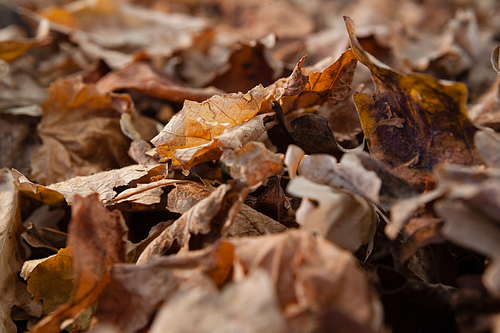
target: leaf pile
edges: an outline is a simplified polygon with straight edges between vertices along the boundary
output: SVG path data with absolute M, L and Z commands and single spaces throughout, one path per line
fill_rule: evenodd
M 0 3 L 0 148 L 0 332 L 62 332 L 487 332 L 500 330 L 500 133 L 500 114 L 497 34 L 500 10 L 494 1 L 292 1 L 162 1 L 88 0 L 7 2 Z

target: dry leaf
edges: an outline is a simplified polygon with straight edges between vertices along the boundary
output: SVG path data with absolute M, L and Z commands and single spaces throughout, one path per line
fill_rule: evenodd
M 280 103 L 285 114 L 293 110 L 316 105 L 320 105 L 326 102 L 334 105 L 343 100 L 350 90 L 357 62 L 352 51 L 348 50 L 341 55 L 338 60 L 324 70 L 320 72 L 309 71 L 301 68 L 305 58 L 301 59 L 296 66 L 292 75 L 288 78 L 283 95 L 280 98 Z
M 121 132 L 119 121 L 121 114 L 127 112 L 133 113 L 133 105 L 129 96 L 113 94 L 102 95 L 97 92 L 94 86 L 83 84 L 82 77 L 55 80 L 48 90 L 49 96 L 42 106 L 45 110 L 38 128 L 38 133 L 45 143 L 34 152 L 31 158 L 32 164 L 32 175 L 39 183 L 48 184 L 64 180 L 76 176 L 84 176 L 111 168 L 129 165 L 131 161 L 126 152 L 129 146 L 129 141 Z M 150 137 L 151 128 L 142 127 L 141 132 L 145 138 Z
M 283 154 L 275 154 L 268 150 L 266 148 L 264 144 L 260 142 L 249 142 L 243 147 L 237 150 L 228 150 L 224 151 L 221 157 L 221 161 L 229 167 L 232 178 L 246 183 L 251 188 L 257 188 L 268 178 L 282 173 L 283 169 L 283 162 L 284 158 Z
M 164 159 L 173 159 L 176 164 L 181 164 L 187 168 L 198 163 L 218 159 L 221 153 L 214 139 L 221 134 L 227 127 L 239 124 L 255 116 L 260 110 L 263 102 L 268 94 L 266 89 L 259 85 L 246 94 L 239 93 L 219 96 L 217 95 L 202 103 L 186 101 L 182 110 L 174 116 L 161 132 L 150 141 L 156 146 L 157 151 Z M 186 151 L 189 147 L 193 149 Z
M 67 249 L 63 248 L 58 253 L 43 259 L 26 261 L 23 266 L 21 276 L 27 281 L 28 285 L 27 289 L 31 294 L 35 301 L 42 300 L 42 314 L 47 315 L 55 310 L 60 306 L 70 301 L 72 292 L 75 286 L 74 282 L 77 276 L 72 265 L 73 259 L 68 253 Z
M 56 332 L 71 324 L 80 313 L 95 302 L 103 290 L 110 281 L 111 269 L 113 263 L 125 262 L 124 239 L 125 231 L 124 227 L 125 223 L 120 212 L 116 210 L 112 212 L 103 207 L 95 193 L 85 198 L 75 196 L 72 208 L 72 219 L 69 226 L 68 239 L 68 246 L 70 250 L 70 254 L 73 258 L 73 265 L 76 275 L 75 290 L 70 301 L 60 307 L 56 311 L 42 319 L 33 329 L 34 333 Z
M 169 332 L 179 332 L 193 331 L 210 333 L 211 332 L 222 332 L 235 331 L 245 333 L 272 332 L 288 332 L 286 322 L 281 313 L 279 306 L 269 274 L 263 270 L 255 269 L 244 279 L 226 286 L 220 293 L 216 293 L 211 290 L 196 288 L 180 291 L 173 295 L 171 299 L 161 307 L 151 326 L 150 333 L 161 333 L 168 327 Z
M 307 231 L 292 229 L 284 233 L 257 237 L 241 238 L 231 240 L 235 248 L 236 267 L 241 266 L 238 271 L 250 274 L 256 270 L 264 269 L 270 276 L 278 297 L 280 306 L 292 332 L 317 331 L 327 330 L 328 326 L 321 326 L 321 315 L 328 311 L 335 311 L 339 317 L 348 322 L 365 328 L 365 332 L 378 332 L 382 324 L 382 313 L 381 305 L 362 274 L 349 252 L 343 250 L 322 238 L 316 237 Z M 236 275 L 234 280 L 239 281 L 242 276 Z M 357 296 L 352 297 L 353 293 Z
M 31 299 L 26 287 L 19 279 L 18 275 L 22 267 L 25 254 L 21 245 L 20 237 L 23 230 L 21 215 L 21 209 L 19 201 L 19 194 L 13 183 L 14 178 L 11 172 L 6 169 L 0 169 L 0 262 L 1 266 L 0 285 L 2 310 L 0 313 L 0 325 L 2 331 L 8 333 L 13 333 L 17 332 L 17 328 L 11 317 L 12 308 L 16 306 L 22 309 L 31 315 L 38 317 L 41 315 L 41 304 Z
M 232 237 L 255 236 L 284 232 L 287 228 L 282 224 L 244 204 L 237 213 L 231 225 L 229 226 L 224 234 L 225 237 Z
M 206 244 L 214 241 L 222 235 L 232 223 L 245 197 L 249 190 L 244 183 L 232 183 L 221 185 L 207 197 L 198 202 L 148 245 L 139 258 L 137 263 L 143 263 L 148 261 L 151 257 L 165 254 L 175 244 L 177 248 L 192 249 L 203 248 Z
M 481 160 L 473 144 L 473 136 L 477 129 L 468 117 L 466 107 L 467 91 L 464 84 L 441 81 L 422 74 L 405 75 L 389 68 L 364 51 L 355 36 L 353 20 L 345 16 L 346 25 L 351 41 L 351 46 L 356 58 L 370 69 L 376 89 L 373 95 L 361 93 L 353 95 L 371 154 L 382 162 L 398 176 L 414 184 L 421 184 L 423 177 L 428 177 L 436 164 L 445 162 L 469 165 L 479 164 Z
M 366 244 L 372 240 L 375 234 L 378 219 L 373 206 L 362 197 L 335 189 L 331 187 L 314 183 L 301 176 L 293 179 L 287 187 L 288 192 L 297 197 L 303 198 L 301 204 L 296 213 L 296 218 L 301 227 L 307 230 L 319 232 L 322 236 L 341 247 L 355 252 L 361 245 Z M 309 200 L 313 200 L 318 203 L 317 207 Z
M 104 94 L 115 91 L 126 89 L 142 93 L 149 96 L 169 101 L 182 103 L 185 100 L 191 100 L 201 102 L 215 95 L 225 93 L 213 87 L 205 88 L 193 88 L 187 87 L 168 78 L 167 75 L 154 68 L 149 64 L 143 61 L 138 61 L 124 68 L 111 72 L 99 80 L 96 84 L 96 88 L 99 93 Z

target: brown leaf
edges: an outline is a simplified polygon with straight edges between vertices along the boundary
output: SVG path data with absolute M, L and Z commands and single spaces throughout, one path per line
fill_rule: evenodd
M 21 209 L 18 192 L 13 183 L 14 178 L 11 172 L 5 168 L 0 170 L 0 264 L 1 268 L 0 279 L 0 298 L 2 305 L 2 311 L 0 314 L 0 327 L 3 332 L 10 333 L 14 333 L 18 331 L 11 317 L 12 309 L 15 305 L 21 308 L 29 314 L 37 317 L 41 315 L 41 305 L 39 302 L 32 300 L 25 286 L 19 279 L 18 274 L 21 270 L 25 255 L 22 247 L 20 238 L 23 228 L 21 217 Z
M 232 237 L 255 236 L 271 234 L 283 232 L 287 229 L 284 225 L 263 214 L 262 214 L 255 210 L 244 204 L 237 213 L 232 224 L 227 229 L 224 234 L 225 237 Z
M 270 85 L 274 81 L 275 75 L 274 70 L 268 60 L 273 57 L 262 43 L 258 42 L 253 45 L 239 44 L 234 47 L 228 61 L 221 66 L 215 78 L 206 85 L 216 87 L 230 93 L 244 92 L 249 90 L 259 84 L 266 86 Z
M 239 124 L 254 117 L 260 110 L 263 102 L 268 94 L 266 89 L 259 85 L 246 94 L 241 93 L 215 96 L 204 102 L 200 103 L 186 101 L 182 110 L 174 116 L 161 132 L 151 141 L 156 147 L 157 152 L 165 159 L 172 159 L 176 165 L 182 164 L 186 168 L 202 162 L 218 159 L 221 153 L 215 140 L 227 127 Z
M 150 333 L 162 333 L 167 326 L 170 332 L 184 332 L 188 331 L 207 332 L 221 332 L 234 331 L 247 333 L 270 332 L 287 332 L 287 326 L 280 309 L 269 274 L 262 270 L 254 270 L 244 279 L 231 284 L 226 287 L 219 293 L 197 287 L 187 290 L 176 292 L 168 302 L 161 307 L 151 326 Z
M 292 229 L 284 233 L 257 237 L 235 239 L 231 241 L 235 247 L 235 257 L 237 265 L 242 265 L 240 271 L 249 274 L 256 270 L 264 269 L 270 276 L 278 297 L 279 303 L 292 331 L 301 332 L 308 330 L 322 331 L 328 328 L 321 326 L 320 317 L 329 310 L 335 309 L 340 317 L 377 332 L 382 323 L 381 305 L 350 254 L 325 240 L 314 236 L 306 231 Z M 357 296 L 352 298 L 354 292 Z
M 382 162 L 397 175 L 414 184 L 422 184 L 422 177 L 428 176 L 436 164 L 445 162 L 469 165 L 480 164 L 481 160 L 473 144 L 473 136 L 477 129 L 468 117 L 466 107 L 467 90 L 463 84 L 440 81 L 423 74 L 404 75 L 389 68 L 364 51 L 355 36 L 353 20 L 345 16 L 346 25 L 351 41 L 351 47 L 357 59 L 370 69 L 376 89 L 373 95 L 361 93 L 355 94 L 354 98 L 371 154 Z
M 260 142 L 249 142 L 243 147 L 237 150 L 228 150 L 224 151 L 221 157 L 221 161 L 229 167 L 232 178 L 244 182 L 251 188 L 257 188 L 268 178 L 279 174 L 283 172 L 283 154 L 275 154 L 268 150 L 266 148 L 264 144 Z
M 97 193 L 102 202 L 107 203 L 116 198 L 117 192 L 114 190 L 118 187 L 128 185 L 133 181 L 137 181 L 143 178 L 147 181 L 152 177 L 166 174 L 166 166 L 163 164 L 149 166 L 139 165 L 133 165 L 118 169 L 100 172 L 90 176 L 80 177 L 75 177 L 62 182 L 52 184 L 46 187 L 49 189 L 61 193 L 69 204 L 71 204 L 75 195 L 86 196 L 92 193 Z
M 128 165 L 131 161 L 127 154 L 129 141 L 121 132 L 119 121 L 121 114 L 128 112 L 140 119 L 134 112 L 132 101 L 128 95 L 107 94 L 103 95 L 98 93 L 93 85 L 83 85 L 81 76 L 67 79 L 57 79 L 48 90 L 49 96 L 42 106 L 44 113 L 37 130 L 45 144 L 34 152 L 31 159 L 32 163 L 32 175 L 39 182 L 46 184 L 62 181 L 75 176 L 86 175 L 112 168 Z M 141 126 L 141 133 L 145 138 L 150 137 L 151 128 Z
M 232 223 L 249 189 L 244 183 L 231 183 L 221 185 L 206 198 L 201 200 L 186 212 L 177 220 L 148 245 L 139 258 L 137 263 L 143 263 L 148 261 L 151 257 L 166 254 L 175 244 L 177 248 L 192 249 L 203 248 L 207 243 L 211 243 L 220 237 Z
M 60 307 L 50 315 L 43 318 L 32 330 L 37 333 L 55 332 L 60 330 L 72 322 L 79 313 L 94 303 L 111 279 L 111 268 L 114 263 L 124 262 L 125 258 L 124 244 L 125 226 L 123 218 L 119 211 L 110 212 L 103 207 L 96 193 L 84 198 L 75 196 L 72 208 L 72 219 L 69 226 L 68 239 L 68 247 L 73 258 L 73 265 L 76 275 L 76 288 L 72 296 L 71 301 Z
M 321 72 L 308 71 L 301 68 L 304 60 L 303 57 L 297 64 L 292 75 L 288 78 L 283 95 L 279 100 L 285 114 L 293 110 L 316 105 L 320 105 L 325 102 L 334 105 L 343 100 L 347 93 L 351 90 L 351 86 L 357 62 L 352 51 L 348 50 L 342 54 L 338 60 Z
M 181 103 L 185 100 L 191 100 L 201 102 L 215 95 L 225 93 L 213 87 L 205 88 L 193 88 L 187 87 L 170 79 L 167 75 L 154 68 L 146 62 L 142 61 L 137 61 L 124 68 L 111 72 L 99 80 L 95 86 L 98 92 L 102 94 L 125 89 L 142 93 L 149 96 L 169 101 Z M 256 85 L 254 83 L 250 88 Z
M 147 263 L 139 265 L 127 264 L 115 265 L 112 270 L 111 281 L 104 291 L 99 301 L 95 316 L 97 323 L 90 332 L 98 332 L 104 328 L 117 330 L 121 332 L 134 332 L 145 327 L 150 322 L 151 318 L 161 305 L 171 299 L 177 290 L 190 290 L 197 286 L 202 287 L 212 292 L 227 279 L 233 265 L 233 246 L 228 242 L 222 242 L 199 251 L 192 251 L 176 255 L 152 259 Z

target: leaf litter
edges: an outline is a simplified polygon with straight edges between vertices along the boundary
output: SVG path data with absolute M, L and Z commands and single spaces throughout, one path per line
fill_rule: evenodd
M 493 2 L 456 1 L 428 2 L 400 1 L 278 1 L 267 5 L 258 0 L 237 4 L 231 1 L 93 1 L 47 2 L 8 2 L 0 4 L 0 139 L 5 152 L 0 159 L 1 228 L 0 232 L 2 332 L 159 332 L 168 331 L 315 332 L 484 332 L 500 330 L 499 187 L 498 45 L 495 31 L 500 12 Z

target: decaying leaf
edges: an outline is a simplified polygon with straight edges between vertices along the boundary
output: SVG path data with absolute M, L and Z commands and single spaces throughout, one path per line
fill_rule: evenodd
M 263 270 L 255 269 L 242 280 L 231 284 L 218 293 L 198 287 L 187 290 L 178 291 L 159 311 L 151 326 L 151 333 L 162 333 L 167 326 L 170 332 L 178 332 L 193 331 L 210 333 L 211 332 L 219 332 L 236 331 L 245 333 L 272 332 L 287 332 L 286 322 L 281 313 L 269 274 Z
M 41 305 L 36 301 L 32 300 L 24 284 L 19 280 L 18 275 L 23 264 L 25 254 L 21 245 L 20 236 L 23 230 L 21 215 L 21 208 L 19 202 L 19 194 L 13 183 L 14 178 L 11 172 L 6 169 L 0 169 L 0 263 L 1 267 L 0 280 L 1 302 L 0 323 L 2 332 L 13 333 L 17 332 L 17 328 L 11 317 L 12 308 L 15 306 L 19 307 L 29 314 L 37 317 L 41 315 Z
M 283 232 L 287 229 L 283 224 L 253 209 L 246 205 L 242 205 L 242 206 L 236 215 L 233 222 L 226 230 L 224 234 L 225 237 L 231 237 L 254 236 L 278 233 Z
M 303 229 L 319 232 L 322 236 L 343 248 L 350 250 L 354 252 L 362 245 L 371 241 L 375 233 L 378 220 L 373 205 L 361 197 L 350 193 L 340 191 L 328 186 L 317 184 L 301 176 L 293 179 L 287 188 L 288 192 L 295 196 L 304 198 L 297 212 L 297 221 Z M 318 203 L 317 207 L 309 200 L 313 200 Z
M 327 102 L 333 105 L 343 100 L 343 99 L 350 90 L 357 62 L 352 51 L 348 50 L 342 54 L 338 60 L 321 72 L 310 71 L 301 68 L 305 57 L 298 62 L 292 74 L 287 80 L 283 95 L 280 98 L 280 103 L 285 114 L 290 111 L 314 105 L 320 105 Z
M 27 281 L 28 285 L 27 289 L 32 295 L 35 301 L 42 300 L 42 314 L 47 315 L 55 310 L 60 306 L 70 301 L 72 292 L 74 288 L 74 282 L 77 276 L 72 265 L 73 259 L 68 253 L 67 249 L 63 248 L 58 253 L 43 259 L 27 261 L 24 263 L 21 275 Z
M 344 321 L 363 328 L 365 332 L 376 332 L 380 329 L 382 322 L 381 306 L 378 299 L 370 288 L 349 252 L 343 250 L 329 242 L 304 230 L 291 230 L 284 233 L 257 237 L 240 238 L 231 240 L 235 248 L 236 267 L 241 266 L 237 272 L 250 274 L 256 270 L 264 269 L 270 275 L 272 283 L 276 291 L 281 309 L 293 332 L 302 332 L 306 330 L 322 331 L 327 330 L 327 326 L 322 326 L 321 316 L 329 311 L 334 311 Z M 241 277 L 237 274 L 234 278 L 238 281 Z M 356 293 L 357 297 L 352 297 L 352 293 Z
M 129 146 L 129 141 L 121 132 L 119 121 L 122 113 L 134 113 L 133 103 L 128 95 L 110 94 L 99 94 L 94 86 L 83 84 L 81 75 L 73 78 L 56 80 L 48 90 L 49 96 L 42 106 L 44 111 L 38 130 L 44 144 L 34 152 L 31 158 L 34 178 L 41 183 L 46 184 L 62 181 L 75 176 L 85 176 L 93 173 L 131 164 L 131 160 L 126 153 Z M 156 132 L 155 125 L 150 122 L 149 126 L 138 127 L 143 138 L 151 138 Z M 141 117 L 135 113 L 134 117 L 143 122 Z
M 177 248 L 192 249 L 196 249 L 204 247 L 206 242 L 212 242 L 220 237 L 231 224 L 249 190 L 247 186 L 243 183 L 234 182 L 230 184 L 224 184 L 220 186 L 206 198 L 200 201 L 186 212 L 177 220 L 148 245 L 139 258 L 137 263 L 143 263 L 148 261 L 151 257 L 165 254 L 175 244 Z
M 377 90 L 372 94 L 357 93 L 354 97 L 370 152 L 398 176 L 414 184 L 421 183 L 423 177 L 429 176 L 433 168 L 439 163 L 457 163 L 467 165 L 478 165 L 481 161 L 473 144 L 473 136 L 477 129 L 468 117 L 466 107 L 467 90 L 464 84 L 440 81 L 423 74 L 405 75 L 389 68 L 364 51 L 355 36 L 353 20 L 345 16 L 346 25 L 351 41 L 351 47 L 356 58 L 370 70 Z
M 149 64 L 142 61 L 138 61 L 124 68 L 111 72 L 99 80 L 96 84 L 96 89 L 102 94 L 123 89 L 127 89 L 145 94 L 149 96 L 169 101 L 182 103 L 185 99 L 201 102 L 217 94 L 221 94 L 224 92 L 213 87 L 205 88 L 193 88 L 187 87 L 170 79 L 163 73 L 155 69 Z
M 151 142 L 157 147 L 157 151 L 164 159 L 172 159 L 177 164 L 181 164 L 187 168 L 195 164 L 219 158 L 221 153 L 214 138 L 222 134 L 227 127 L 239 124 L 254 117 L 260 110 L 263 102 L 268 94 L 266 89 L 259 85 L 246 94 L 217 95 L 202 103 L 186 101 L 182 110 L 174 116 L 161 132 Z
M 32 330 L 37 333 L 54 332 L 59 331 L 73 322 L 81 312 L 94 303 L 110 280 L 111 269 L 113 264 L 125 261 L 125 254 L 123 237 L 125 233 L 123 217 L 119 211 L 110 212 L 103 207 L 96 194 L 92 194 L 85 198 L 75 195 L 72 207 L 72 220 L 69 226 L 68 239 L 68 247 L 73 258 L 73 266 L 76 274 L 75 289 L 70 301 L 60 307 L 53 313 L 43 318 Z
M 123 332 L 134 332 L 145 327 L 162 304 L 170 300 L 178 290 L 189 290 L 197 286 L 212 293 L 216 292 L 216 288 L 226 280 L 233 264 L 233 246 L 228 242 L 223 242 L 199 251 L 192 251 L 172 256 L 153 258 L 147 263 L 139 265 L 127 264 L 121 264 L 113 266 L 110 284 L 106 288 L 101 296 L 95 316 L 97 323 L 93 328 L 92 332 L 98 332 L 105 329 Z
M 221 157 L 221 161 L 229 167 L 232 177 L 246 183 L 252 188 L 256 188 L 262 184 L 269 177 L 277 175 L 283 171 L 283 154 L 275 154 L 268 150 L 262 142 L 250 142 L 243 147 L 237 150 L 228 150 L 224 151 Z

